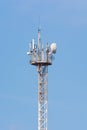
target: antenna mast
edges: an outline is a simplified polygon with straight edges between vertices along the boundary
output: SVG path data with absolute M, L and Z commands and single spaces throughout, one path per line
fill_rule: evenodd
M 32 42 L 30 44 L 30 48 L 29 52 L 26 53 L 29 55 L 30 55 L 30 64 L 35 66 L 37 67 L 38 77 L 38 130 L 47 130 L 47 124 L 48 120 L 47 116 L 48 114 L 48 65 L 52 65 L 52 57 L 53 53 L 56 53 L 56 43 L 53 43 L 50 45 L 47 44 L 46 48 L 44 48 L 43 44 L 41 44 L 40 32 L 41 32 L 40 28 L 38 28 L 38 44 L 36 44 L 34 43 L 34 39 L 32 39 Z

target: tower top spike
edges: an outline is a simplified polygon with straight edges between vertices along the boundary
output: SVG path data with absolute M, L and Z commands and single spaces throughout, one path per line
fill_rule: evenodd
M 38 26 L 38 32 L 41 32 L 41 28 L 40 21 L 40 17 L 39 15 Z
M 41 32 L 41 25 L 39 25 L 38 28 L 38 33 Z

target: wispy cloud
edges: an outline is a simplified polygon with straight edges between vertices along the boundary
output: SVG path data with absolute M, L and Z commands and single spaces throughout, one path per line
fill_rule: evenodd
M 11 124 L 8 126 L 8 130 L 23 130 L 23 126 L 18 124 Z
M 17 128 L 19 127 L 16 125 L 12 125 L 14 124 L 10 125 L 9 125 L 8 129 L 11 130 L 19 130 Z
M 10 6 L 12 10 L 13 11 L 19 16 L 21 16 L 25 18 L 25 16 L 29 18 L 30 19 L 32 20 L 30 21 L 36 21 L 36 18 L 37 20 L 40 15 L 42 18 L 43 22 L 46 22 L 52 24 L 61 24 L 61 26 L 73 26 L 78 27 L 83 26 L 87 26 L 87 0 L 71 0 L 73 1 L 68 0 L 64 1 L 66 0 L 43 0 L 45 1 L 38 0 L 34 1 L 36 0 L 7 0 L 8 6 Z
M 87 1 L 85 0 L 78 0 L 80 1 L 76 0 L 71 1 L 69 0 L 64 1 L 66 0 L 58 0 L 60 1 L 56 0 L 49 0 L 45 1 L 37 0 L 38 1 L 31 0 L 33 1 L 25 0 L 18 0 L 20 1 L 16 0 L 12 0 L 14 1 L 9 0 L 9 3 L 14 6 L 17 7 L 18 10 L 22 9 L 24 9 L 20 11 L 29 11 L 31 8 L 32 12 L 32 13 L 36 13 L 37 12 L 33 12 L 37 9 L 37 11 L 43 12 L 41 11 L 45 12 L 46 9 L 46 11 L 49 10 L 47 11 L 51 10 L 50 11 L 54 9 L 55 11 L 56 8 L 61 10 L 62 11 L 70 10 L 75 9 L 79 11 L 87 11 L 87 7 L 86 4 L 87 6 Z M 41 9 L 45 8 L 44 9 L 44 10 Z
M 27 128 L 26 124 L 20 123 L 10 123 L 9 125 L 8 123 L 7 130 L 28 130 L 28 126 Z
M 87 1 L 85 0 L 79 0 L 81 1 L 75 0 L 72 1 L 68 0 L 58 0 L 60 1 L 55 0 L 39 1 L 41 0 L 33 1 L 35 0 L 30 1 L 26 0 L 19 1 L 19 3 L 17 0 L 15 1 L 16 11 L 17 11 L 23 14 L 27 14 L 31 15 L 28 17 L 35 17 L 36 20 L 36 16 L 37 18 L 39 14 L 40 15 L 47 21 L 52 21 L 52 23 L 55 19 L 58 23 L 60 20 L 60 23 L 73 26 L 81 26 L 85 24 L 87 24 Z
M 25 97 L 20 96 L 10 95 L 4 94 L 0 94 L 0 99 L 4 100 L 2 99 L 7 100 L 13 100 L 24 104 L 28 104 L 32 103 L 32 99 L 29 98 L 31 97 L 27 97 L 23 96 Z

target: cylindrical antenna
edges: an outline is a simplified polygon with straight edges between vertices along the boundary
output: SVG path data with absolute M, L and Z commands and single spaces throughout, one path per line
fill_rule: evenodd
M 38 59 L 40 62 L 40 56 L 41 44 L 41 37 L 40 36 L 41 30 L 39 25 L 38 30 Z

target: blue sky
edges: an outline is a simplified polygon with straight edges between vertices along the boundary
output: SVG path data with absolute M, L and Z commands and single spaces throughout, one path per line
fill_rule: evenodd
M 49 67 L 49 86 L 48 84 L 49 92 L 49 105 L 48 128 L 51 130 L 55 129 L 64 130 L 87 130 L 87 0 L 72 0 L 74 1 L 66 0 L 48 0 L 44 1 L 36 0 L 37 1 L 31 0 L 1 0 L 0 3 L 0 130 L 24 130 L 37 129 L 37 75 L 36 68 L 30 65 L 29 64 L 29 57 L 25 54 L 28 50 L 28 45 L 33 37 L 37 42 L 37 36 L 38 20 L 40 16 L 41 26 L 42 29 L 41 36 L 42 41 L 45 45 L 47 42 L 51 43 L 55 41 L 57 44 L 57 52 L 55 56 L 55 60 L 53 61 L 53 65 Z

